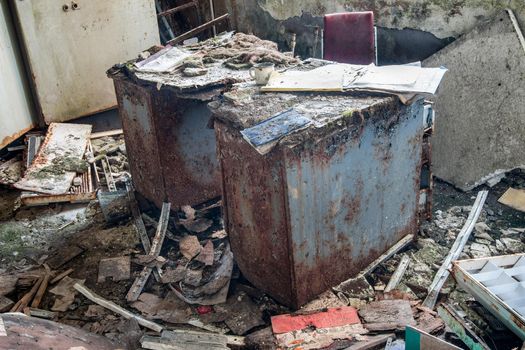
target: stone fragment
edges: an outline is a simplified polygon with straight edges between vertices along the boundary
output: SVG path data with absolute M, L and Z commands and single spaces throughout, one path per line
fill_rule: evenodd
M 506 237 L 501 237 L 501 241 L 505 246 L 508 252 L 513 253 L 524 253 L 525 251 L 525 244 L 521 241 L 520 240 Z

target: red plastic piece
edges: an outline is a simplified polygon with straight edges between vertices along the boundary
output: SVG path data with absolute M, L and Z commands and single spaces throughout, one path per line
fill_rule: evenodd
M 339 308 L 331 308 L 326 311 L 307 315 L 292 315 L 288 314 L 275 316 L 271 317 L 272 329 L 275 334 L 280 334 L 311 327 L 320 328 L 326 328 L 342 326 L 361 323 L 356 309 L 352 307 L 341 307 Z
M 203 315 L 201 314 L 206 314 L 214 311 L 213 307 L 211 306 L 205 306 L 201 305 L 196 308 L 198 314 Z
M 365 12 L 354 12 L 340 13 L 325 15 L 324 20 L 324 59 L 343 63 L 360 64 L 367 65 L 365 64 L 375 63 L 375 41 L 374 18 L 373 12 L 369 11 Z

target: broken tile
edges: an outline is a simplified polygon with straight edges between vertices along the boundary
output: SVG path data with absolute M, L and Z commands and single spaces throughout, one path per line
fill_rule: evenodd
M 197 237 L 190 235 L 183 237 L 179 242 L 180 251 L 184 257 L 190 260 L 194 258 L 197 254 L 199 254 L 202 248 Z
M 348 297 L 353 298 L 365 299 L 372 298 L 376 295 L 372 287 L 369 283 L 364 276 L 360 275 L 355 278 L 353 278 L 343 282 L 334 288 L 336 291 L 345 293 Z
M 53 311 L 59 311 L 63 312 L 67 311 L 69 306 L 73 303 L 75 296 L 77 292 L 73 286 L 77 283 L 82 284 L 86 281 L 82 279 L 74 279 L 66 276 L 53 288 L 48 291 L 51 293 L 57 295 L 55 302 L 51 309 Z
M 164 299 L 150 293 L 143 293 L 139 296 L 138 301 L 134 302 L 131 306 L 141 312 L 146 317 L 152 319 L 159 319 L 171 323 L 186 323 L 193 313 L 191 309 L 187 304 L 175 297 L 170 291 Z
M 249 296 L 242 292 L 240 292 L 231 296 L 225 304 L 215 306 L 216 311 L 221 312 L 226 312 L 227 316 L 224 322 L 233 333 L 237 335 L 242 335 L 254 328 L 266 324 L 262 318 L 262 312 L 252 300 Z
M 346 306 L 345 307 L 335 308 L 330 308 L 317 313 L 302 315 L 280 315 L 271 317 L 272 329 L 275 334 L 286 333 L 311 327 L 320 328 L 328 328 L 356 324 L 360 323 L 356 308 Z
M 482 222 L 475 224 L 475 230 L 474 237 L 494 242 L 494 238 L 489 234 L 491 230 L 486 223 Z
M 501 237 L 500 239 L 501 241 L 505 246 L 508 252 L 513 253 L 521 253 L 525 252 L 525 244 L 520 240 L 507 237 Z
M 121 257 L 109 258 L 100 260 L 99 265 L 98 277 L 97 282 L 100 283 L 104 282 L 109 279 L 116 281 L 126 280 L 130 278 L 130 267 L 131 263 L 130 256 L 123 256 Z
M 475 242 L 470 245 L 469 250 L 469 254 L 474 258 L 479 258 L 491 256 L 491 251 L 488 245 L 477 243 Z
M 365 327 L 370 330 L 376 331 L 395 330 L 395 329 L 404 330 L 406 325 L 416 325 L 413 314 L 410 302 L 406 300 L 383 300 L 371 302 L 359 310 L 359 314 L 363 319 L 365 323 Z
M 213 223 L 213 221 L 209 219 L 205 218 L 196 218 L 198 219 L 187 221 L 181 221 L 181 224 L 189 231 L 195 233 L 201 233 L 205 231 L 210 228 Z
M 199 254 L 199 255 L 194 259 L 203 263 L 207 266 L 212 266 L 214 261 L 214 246 L 212 241 L 208 240 L 206 244 L 204 245 Z
M 523 84 L 522 78 L 525 73 L 525 58 L 523 46 L 518 35 L 521 31 L 512 13 L 503 10 L 490 21 L 483 21 L 469 33 L 465 34 L 423 62 L 423 66 L 428 67 L 446 66 L 448 70 L 435 97 L 435 110 L 439 112 L 439 126 L 432 137 L 432 162 L 435 175 L 463 190 L 467 191 L 491 178 L 525 163 L 525 140 L 523 136 L 525 132 L 525 101 L 521 89 L 514 88 Z M 502 60 L 503 51 L 506 59 Z
M 163 272 L 161 278 L 162 283 L 174 283 L 178 282 L 182 280 L 186 274 L 186 267 L 182 266 L 183 265 L 178 265 L 175 269 L 171 268 L 166 268 Z
M 185 205 L 181 206 L 181 209 L 184 213 L 186 217 L 186 219 L 184 220 L 192 221 L 196 218 L 195 217 L 196 210 L 189 205 Z
M 107 314 L 107 312 L 105 308 L 99 305 L 89 305 L 88 308 L 84 314 L 84 316 L 89 317 L 100 317 Z
M 225 230 L 221 230 L 214 232 L 211 236 L 211 238 L 218 239 L 222 239 L 227 237 L 227 234 Z

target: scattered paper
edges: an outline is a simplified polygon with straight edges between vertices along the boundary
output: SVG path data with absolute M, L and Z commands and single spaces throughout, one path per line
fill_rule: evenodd
M 139 71 L 144 72 L 152 72 L 156 73 L 167 72 L 171 72 L 177 68 L 181 66 L 182 62 L 188 57 L 193 54 L 177 47 L 167 47 L 162 50 L 151 56 L 145 60 L 135 63 L 135 65 Z
M 286 71 L 282 73 L 276 73 L 272 75 L 267 85 L 261 88 L 262 91 L 272 91 L 276 92 L 291 91 L 332 91 L 361 90 L 402 94 L 412 93 L 435 94 L 447 68 L 421 68 L 419 61 L 406 65 L 377 66 L 373 65 L 330 64 L 308 71 Z

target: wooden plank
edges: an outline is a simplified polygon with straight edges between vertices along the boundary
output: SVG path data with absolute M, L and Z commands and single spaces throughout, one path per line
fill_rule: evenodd
M 91 125 L 77 124 L 52 123 L 48 130 L 44 141 L 41 146 L 35 159 L 21 180 L 13 185 L 18 189 L 43 193 L 57 195 L 63 194 L 67 192 L 71 186 L 73 179 L 76 175 L 76 171 L 68 171 L 63 168 L 83 158 L 88 142 L 92 127 Z
M 163 244 L 169 220 L 169 216 L 171 207 L 171 204 L 164 202 L 162 206 L 161 214 L 159 220 L 159 224 L 156 231 L 155 237 L 153 238 L 148 256 L 153 262 L 158 256 Z M 126 299 L 130 302 L 137 300 L 153 270 L 152 267 L 145 266 L 139 276 L 135 280 L 127 294 Z M 142 221 L 140 214 L 139 216 L 140 220 Z
M 389 292 L 397 287 L 403 276 L 410 262 L 410 258 L 406 255 L 404 255 L 401 260 L 395 271 L 384 290 L 385 293 Z
M 52 284 L 56 283 L 73 272 L 75 270 L 71 268 L 67 270 L 66 270 L 59 274 L 50 281 L 50 284 Z
M 182 41 L 192 37 L 201 32 L 226 19 L 230 16 L 227 12 L 226 14 L 223 15 L 214 19 L 187 32 L 167 42 L 167 44 L 172 45 L 174 45 Z
M 452 261 L 457 260 L 463 250 L 464 247 L 467 242 L 480 214 L 489 191 L 479 191 L 471 211 L 463 227 L 459 233 L 453 245 L 443 263 L 435 276 L 433 281 L 428 290 L 428 294 L 422 305 L 431 309 L 433 309 L 436 303 L 440 291 L 449 275 L 449 270 L 451 267 Z
M 84 286 L 80 284 L 76 283 L 73 287 L 87 298 L 93 302 L 118 314 L 128 319 L 134 319 L 142 326 L 157 332 L 161 332 L 164 328 L 162 326 L 154 322 L 147 320 L 142 317 L 135 314 L 123 308 L 118 305 L 99 296 Z
M 123 129 L 117 129 L 113 130 L 105 131 L 102 132 L 92 133 L 90 137 L 91 140 L 100 138 L 105 137 L 111 136 L 115 136 L 123 134 Z
M 177 341 L 170 339 L 148 336 L 143 336 L 140 342 L 142 347 L 146 349 L 159 350 L 228 350 L 228 346 L 208 343 L 204 340 L 200 342 L 197 341 L 193 342 L 185 342 Z

